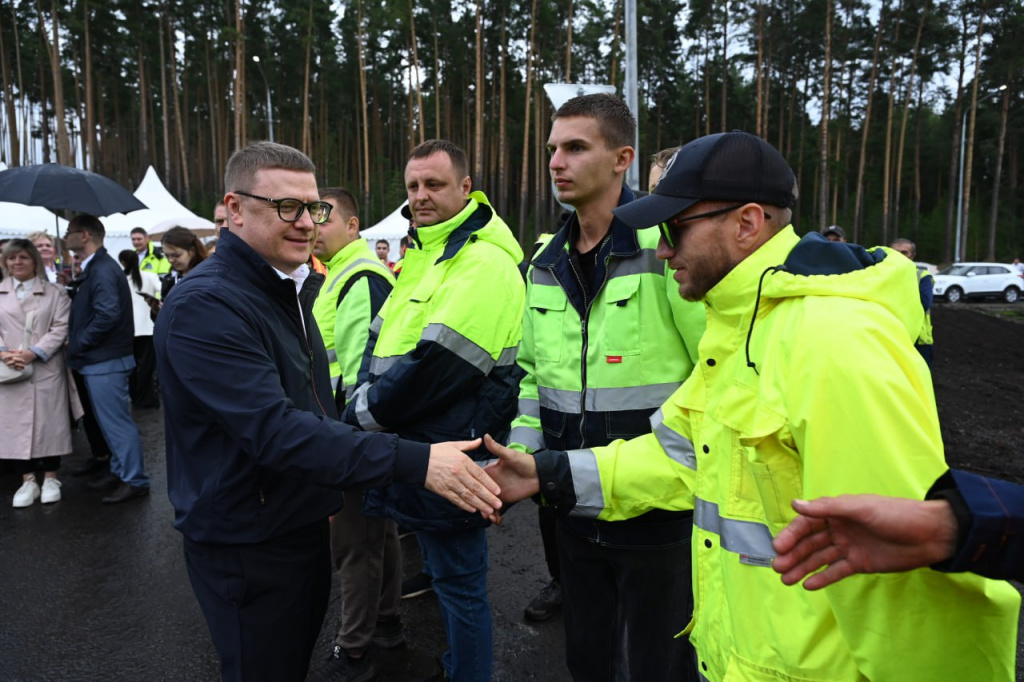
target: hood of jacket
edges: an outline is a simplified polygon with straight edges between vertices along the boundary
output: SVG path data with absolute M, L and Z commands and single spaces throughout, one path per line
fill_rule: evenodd
M 705 301 L 710 311 L 738 325 L 748 325 L 748 338 L 756 332 L 756 320 L 775 306 L 789 299 L 812 296 L 854 298 L 877 303 L 900 321 L 911 343 L 915 342 L 923 322 L 924 310 L 921 306 L 915 264 L 886 247 L 865 248 L 856 244 L 831 242 L 818 233 L 811 233 L 799 238 L 791 225 L 787 226 L 729 272 L 707 295 Z
M 467 203 L 461 211 L 450 219 L 434 225 L 416 227 L 413 238 L 416 243 L 416 248 L 428 252 L 436 250 L 443 250 L 435 262 L 439 263 L 452 258 L 468 243 L 480 240 L 491 243 L 505 251 L 518 263 L 523 260 L 523 252 L 508 226 L 496 213 L 483 192 L 476 191 L 469 194 Z

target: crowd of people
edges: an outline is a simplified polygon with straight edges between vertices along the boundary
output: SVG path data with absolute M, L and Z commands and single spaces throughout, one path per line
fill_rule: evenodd
M 168 487 L 189 579 L 220 658 L 222 679 L 306 680 L 334 576 L 343 602 L 335 638 L 310 676 L 321 681 L 364 682 L 376 676 L 373 656 L 403 643 L 400 531 L 415 534 L 448 640 L 433 681 L 488 682 L 493 670 L 487 531 L 507 505 L 533 496 L 550 580 L 523 609 L 527 621 L 563 616 L 567 667 L 575 681 L 924 679 L 1013 680 L 1020 596 L 1000 579 L 1020 547 L 988 541 L 1009 515 L 1016 490 L 947 469 L 931 382 L 930 280 L 914 266 L 915 246 L 905 238 L 873 250 L 849 243 L 841 226 L 798 237 L 791 222 L 798 191 L 792 169 L 774 147 L 741 131 L 709 135 L 652 156 L 649 193 L 639 197 L 622 182 L 634 159 L 635 120 L 624 103 L 609 94 L 574 97 L 556 111 L 548 136 L 549 170 L 559 201 L 573 210 L 527 259 L 486 195 L 472 184 L 464 150 L 442 139 L 412 149 L 404 173 L 410 229 L 397 262 L 389 261 L 389 243 L 362 239 L 357 198 L 341 187 L 318 187 L 310 158 L 286 145 L 258 141 L 234 152 L 226 165 L 215 255 L 191 230 L 173 227 L 156 246 L 140 228 L 116 261 L 105 251 L 102 221 L 81 215 L 69 222 L 66 245 L 80 258 L 76 270 L 55 265 L 56 239 L 42 233 L 4 246 L 0 290 L 0 423 L 8 434 L 0 449 L 24 477 L 13 506 L 60 500 L 59 461 L 70 452 L 72 420 L 82 413 L 93 457 L 84 469 L 109 505 L 143 497 L 150 491 L 131 407 L 164 407 Z M 982 622 L 986 626 L 953 630 L 948 622 Z

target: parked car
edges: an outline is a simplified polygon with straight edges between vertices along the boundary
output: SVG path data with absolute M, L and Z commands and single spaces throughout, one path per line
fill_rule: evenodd
M 1000 263 L 970 262 L 968 263 L 957 263 L 938 272 L 934 277 L 934 294 L 952 303 L 971 298 L 998 297 L 1008 303 L 1014 303 L 1018 301 L 1024 286 L 1024 279 L 1012 265 Z

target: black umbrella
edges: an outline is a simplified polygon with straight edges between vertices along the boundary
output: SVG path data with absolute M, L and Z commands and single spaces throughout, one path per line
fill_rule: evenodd
M 45 207 L 52 210 L 66 209 L 98 216 L 129 212 L 147 207 L 129 191 L 109 178 L 92 172 L 57 164 L 42 164 L 12 168 L 0 172 L 0 201 Z
M 63 165 L 50 163 L 12 168 L 0 172 L 0 201 L 43 207 L 53 210 L 65 209 L 97 216 L 104 216 L 116 213 L 126 213 L 148 207 L 122 186 L 105 176 Z M 59 266 L 62 260 L 62 251 L 58 244 L 56 260 Z M 56 234 L 58 242 L 60 238 L 59 223 L 55 214 Z

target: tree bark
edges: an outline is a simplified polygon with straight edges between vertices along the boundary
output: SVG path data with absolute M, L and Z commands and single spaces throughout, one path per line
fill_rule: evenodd
M 40 32 L 43 37 L 45 47 L 48 53 L 53 82 L 54 106 L 57 137 L 57 147 L 56 151 L 58 163 L 65 165 L 74 165 L 74 161 L 71 157 L 69 141 L 66 123 L 63 86 L 63 81 L 60 62 L 60 31 L 56 0 L 51 1 L 51 22 L 53 34 L 52 42 L 44 29 L 45 21 L 37 0 L 37 9 L 40 20 Z
M 84 0 L 82 4 L 83 8 L 84 50 L 84 63 L 83 74 L 85 94 L 84 108 L 85 112 L 83 139 L 85 150 L 85 168 L 91 171 L 95 169 L 96 144 L 95 131 L 96 122 L 94 104 L 95 100 L 93 87 L 92 58 L 92 42 L 90 36 L 90 14 L 88 2 Z
M 179 177 L 184 190 L 185 204 L 189 203 L 191 199 L 190 176 L 188 168 L 188 159 L 187 140 L 184 129 L 184 123 L 180 101 L 180 96 L 178 80 L 176 52 L 174 41 L 175 35 L 171 18 L 165 15 L 170 51 L 170 57 L 172 100 L 175 123 L 175 130 L 178 144 L 179 160 Z
M 160 54 L 161 104 L 160 110 L 162 120 L 164 173 L 163 177 L 164 183 L 170 183 L 172 179 L 170 140 L 171 136 L 169 131 L 170 121 L 170 112 L 167 82 L 167 71 L 164 33 L 162 25 L 158 31 L 158 42 Z
M 520 194 L 518 241 L 525 246 L 526 226 L 528 215 L 529 183 L 529 149 L 530 127 L 531 101 L 533 77 L 533 66 L 537 10 L 538 0 L 533 0 L 532 4 L 529 37 L 527 47 L 525 99 L 521 173 L 519 190 Z
M 1007 74 L 1006 81 L 1007 85 L 1003 92 L 1000 129 L 995 173 L 994 177 L 989 221 L 988 240 L 985 261 L 996 261 L 996 240 L 998 220 L 999 198 L 1003 162 L 1007 129 L 1010 99 L 1010 89 L 1009 85 L 1012 81 L 1013 73 L 1011 69 Z
M 898 236 L 900 228 L 900 203 L 902 183 L 903 162 L 908 118 L 916 72 L 916 68 L 925 21 L 931 4 L 927 2 L 920 10 L 920 19 L 911 58 L 910 74 L 906 86 L 906 90 L 900 128 L 899 141 L 897 147 L 894 198 L 894 205 L 893 236 Z
M 236 0 L 235 7 L 235 72 L 233 82 L 234 95 L 233 99 L 234 111 L 234 142 L 236 150 L 245 146 L 247 138 L 246 123 L 246 83 L 245 40 L 243 6 L 243 0 Z
M 309 87 L 311 75 L 310 67 L 313 38 L 313 0 L 308 3 L 307 26 L 307 32 L 305 50 L 305 58 L 303 92 L 303 114 L 301 150 L 308 156 L 312 156 L 312 141 L 311 124 L 309 110 Z M 268 117 L 272 113 L 268 111 Z
M 507 215 L 507 189 L 508 175 L 507 171 L 508 159 L 507 130 L 507 111 L 508 105 L 506 87 L 507 59 L 508 52 L 507 21 L 506 9 L 503 7 L 502 13 L 501 48 L 499 56 L 500 82 L 499 105 L 499 125 L 497 167 L 498 213 L 503 216 Z
M 409 6 L 410 10 L 410 24 L 412 51 L 415 80 L 416 96 L 418 116 L 418 142 L 422 144 L 425 140 L 425 131 L 424 112 L 422 94 L 422 87 L 419 62 L 418 57 L 418 46 L 415 25 L 414 3 L 410 0 Z
M 833 0 L 826 0 L 825 37 L 823 64 L 822 110 L 819 130 L 820 134 L 820 160 L 818 185 L 819 217 L 819 231 L 823 232 L 827 226 L 828 214 L 828 170 L 829 132 L 831 77 L 831 50 L 833 11 Z
M 953 244 L 954 237 L 953 226 L 955 212 L 959 212 L 958 197 L 958 156 L 956 152 L 962 144 L 962 135 L 961 122 L 963 113 L 964 81 L 966 69 L 966 60 L 968 36 L 967 31 L 967 16 L 966 9 L 962 9 L 961 19 L 960 50 L 958 54 L 958 74 L 956 102 L 953 126 L 953 139 L 952 148 L 955 152 L 951 155 L 950 162 L 947 205 L 947 212 L 943 243 L 942 262 L 949 263 L 956 259 L 959 254 L 959 245 L 954 251 Z
M 476 0 L 476 33 L 475 56 L 475 86 L 474 90 L 475 100 L 474 125 L 473 186 L 480 189 L 483 185 L 484 149 L 484 129 L 483 103 L 485 96 L 485 92 L 483 48 L 483 10 L 484 0 Z
M 12 167 L 21 166 L 20 145 L 18 131 L 18 121 L 14 99 L 13 85 L 11 81 L 6 50 L 3 40 L 3 31 L 0 29 L 0 71 L 2 71 L 3 87 L 3 97 L 5 106 L 7 129 L 10 151 L 10 155 L 7 160 L 8 164 Z
M 568 4 L 566 38 L 565 69 L 564 83 L 571 83 L 572 61 L 572 51 L 571 53 L 573 34 L 573 14 L 574 4 L 573 0 L 568 0 Z
M 866 170 L 867 150 L 874 94 L 877 76 L 881 43 L 885 27 L 886 7 L 884 3 L 880 11 L 874 47 L 865 108 L 865 112 L 862 124 L 861 138 L 854 205 L 854 219 L 853 240 L 856 244 L 862 241 L 863 220 L 864 180 Z
M 369 111 L 367 103 L 367 92 L 364 38 L 362 0 L 357 0 L 358 13 L 357 18 L 358 57 L 360 84 L 360 97 L 363 122 L 362 130 L 363 154 L 363 193 L 362 202 L 364 206 L 368 206 L 370 191 L 369 152 Z
M 972 102 L 969 117 L 967 137 L 967 148 L 964 175 L 962 218 L 961 247 L 960 253 L 967 257 L 967 253 L 970 198 L 974 144 L 974 136 L 977 114 L 977 108 L 980 80 L 981 58 L 982 58 L 984 29 L 986 17 L 986 6 L 982 5 L 977 27 L 975 60 L 976 68 L 972 92 Z

